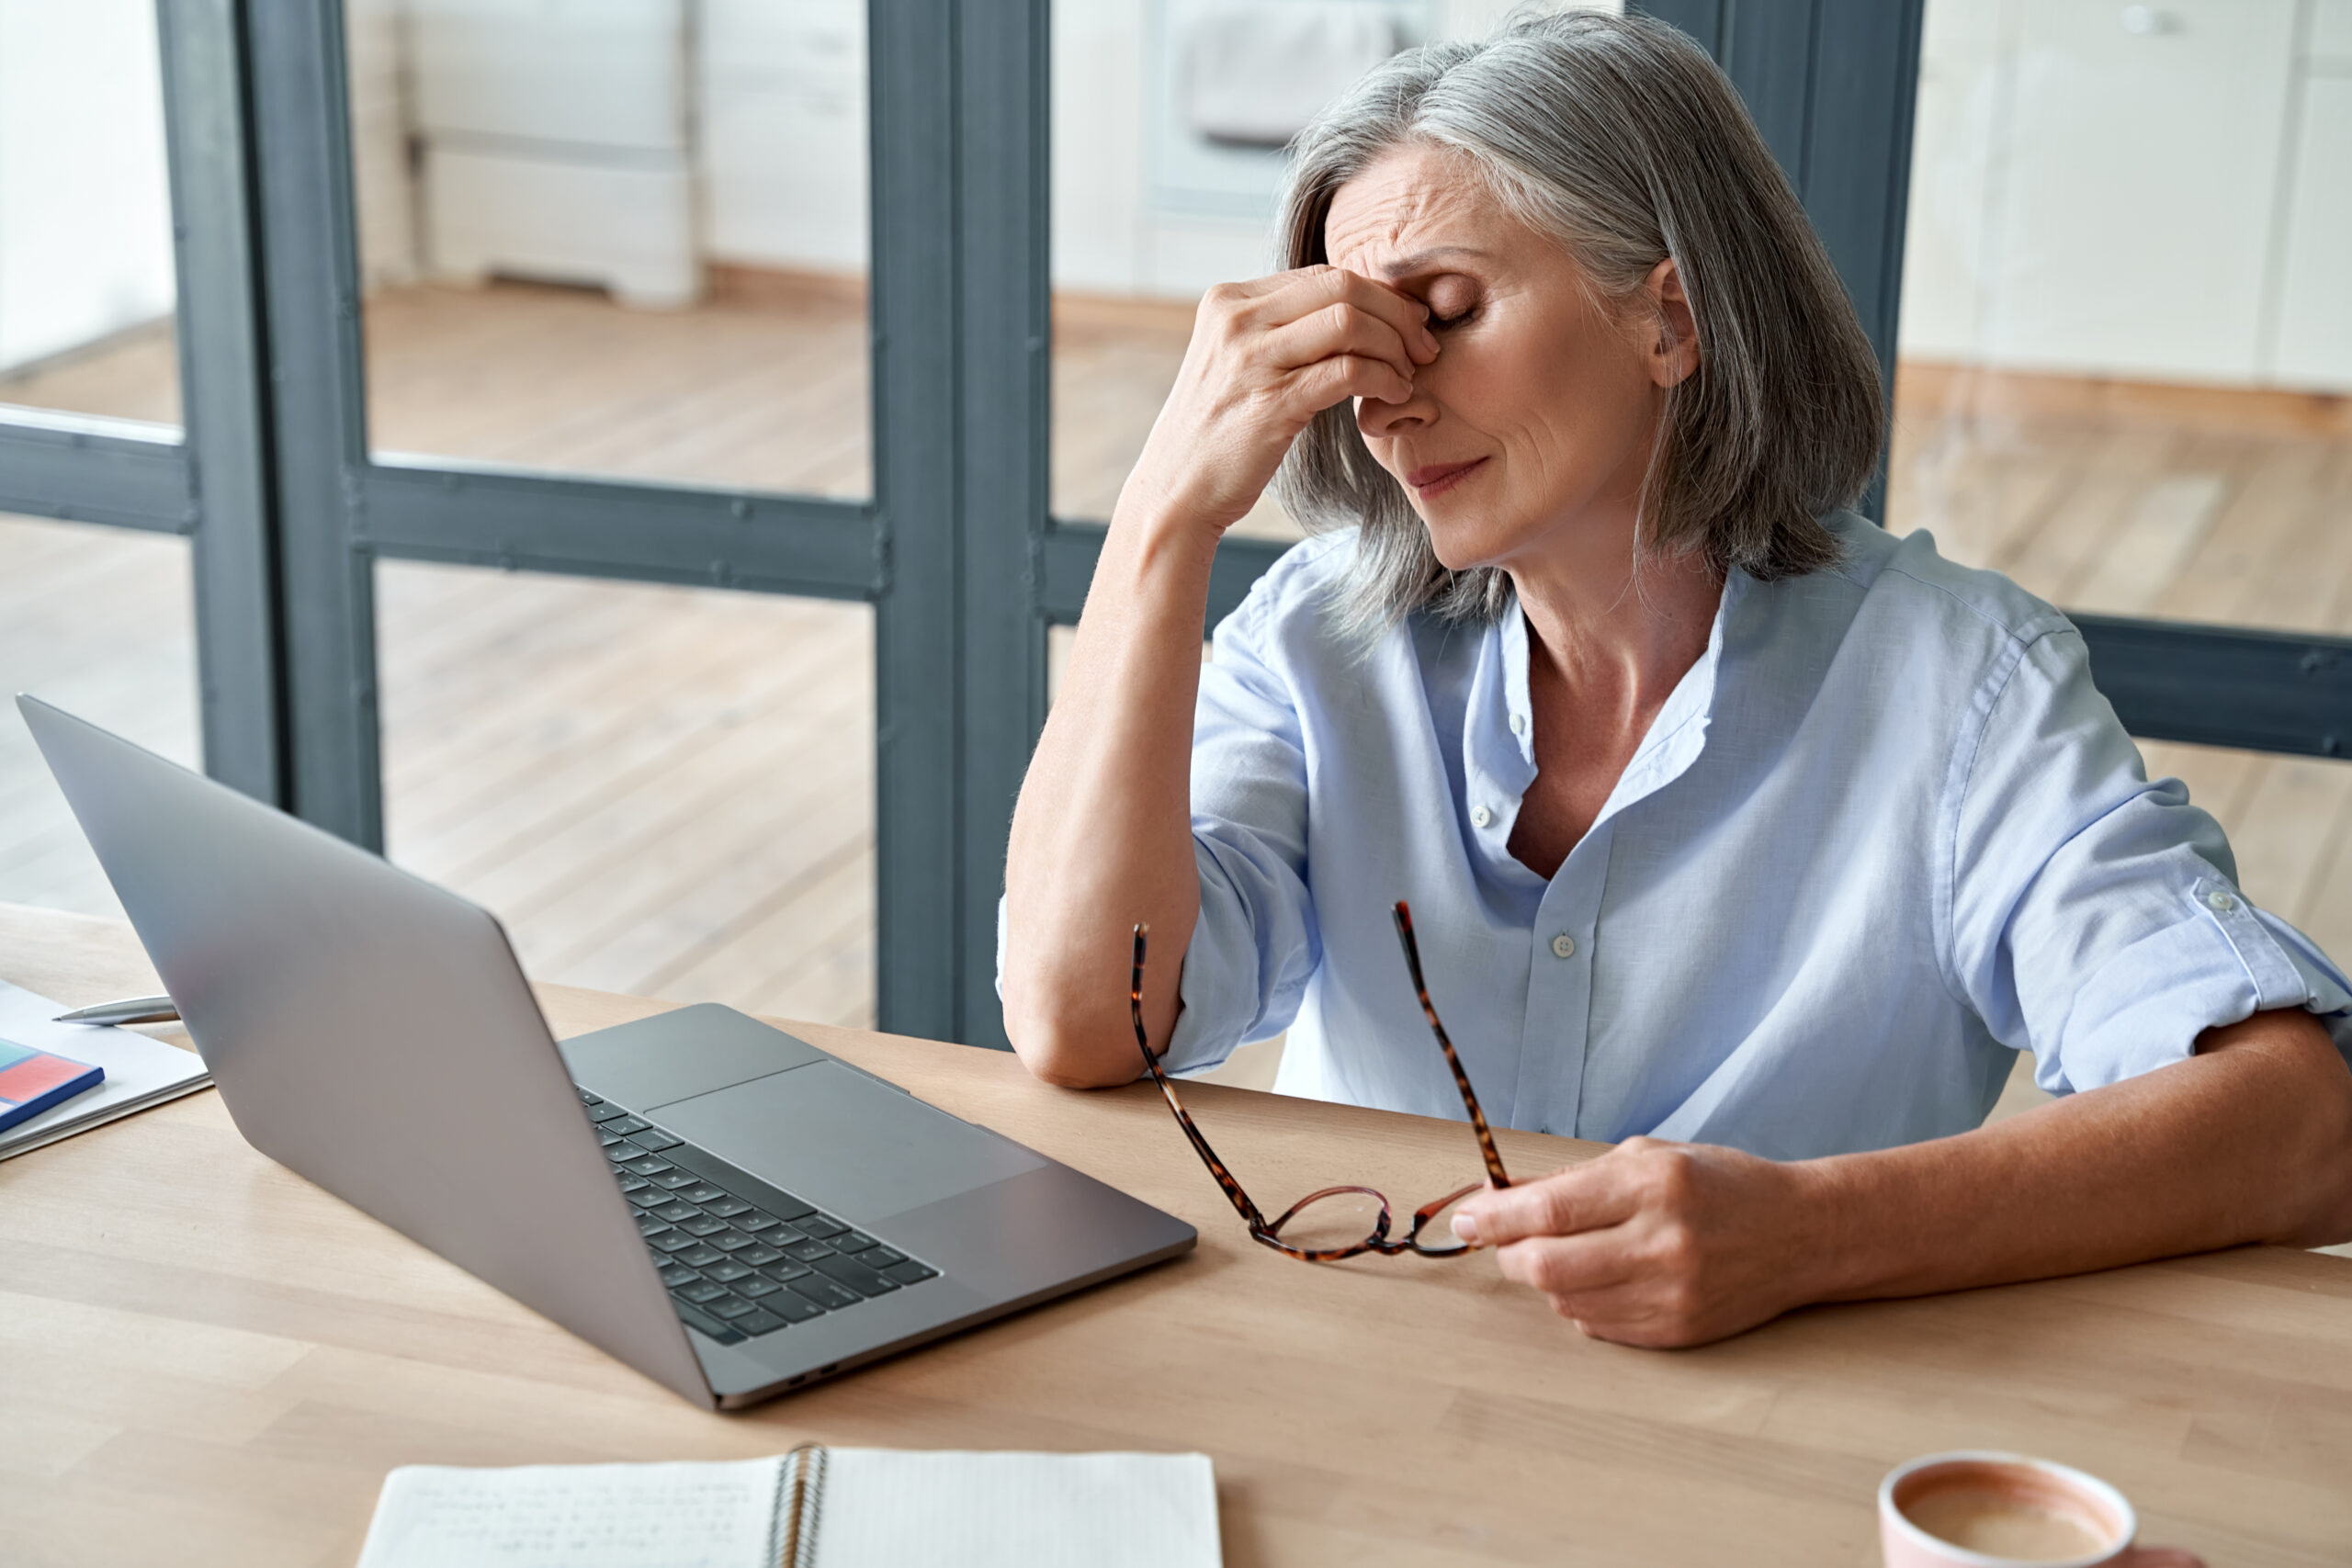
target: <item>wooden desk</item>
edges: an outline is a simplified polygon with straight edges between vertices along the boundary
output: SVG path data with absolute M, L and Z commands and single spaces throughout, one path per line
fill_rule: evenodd
M 2114 1480 L 2142 1508 L 2147 1538 L 2197 1547 L 2220 1568 L 2352 1562 L 2352 1260 L 2264 1247 L 1969 1295 L 1812 1310 L 1704 1350 L 1657 1354 L 1586 1341 L 1483 1260 L 1302 1266 L 1250 1244 L 1148 1087 L 1080 1095 L 1037 1085 L 1008 1056 L 904 1039 L 801 1027 L 815 1043 L 1189 1219 L 1203 1234 L 1192 1256 L 736 1416 L 702 1413 L 248 1149 L 209 1091 L 0 1166 L 0 1558 L 11 1564 L 350 1565 L 384 1472 L 394 1465 L 752 1457 L 809 1438 L 860 1445 L 1204 1450 L 1216 1461 L 1228 1564 L 1875 1563 L 1874 1484 L 1894 1463 L 1930 1450 L 1992 1446 L 2054 1456 Z M 1267 1197 L 1344 1179 L 1431 1194 L 1476 1171 L 1475 1146 L 1461 1126 L 1204 1086 L 1187 1094 L 1219 1150 Z M 151 989 L 152 971 L 122 926 L 0 906 L 0 976 L 74 1005 Z M 659 1011 L 648 1000 L 552 989 L 543 999 L 563 1033 Z M 1505 1133 L 1506 1160 L 1527 1171 L 1596 1154 L 1599 1146 Z

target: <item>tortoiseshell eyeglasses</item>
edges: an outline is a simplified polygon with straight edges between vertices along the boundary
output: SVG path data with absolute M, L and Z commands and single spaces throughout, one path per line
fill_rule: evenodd
M 1392 1238 L 1390 1203 L 1379 1190 L 1361 1186 L 1329 1187 L 1307 1195 L 1270 1223 L 1216 1154 L 1191 1119 L 1149 1043 L 1141 1009 L 1148 928 L 1136 925 L 1130 1007 L 1136 1041 L 1145 1063 L 1185 1134 L 1258 1242 L 1291 1257 L 1315 1262 L 1332 1261 L 1371 1252 L 1450 1258 L 1472 1249 L 1453 1235 L 1449 1222 L 1453 1207 L 1487 1184 L 1499 1189 L 1511 1185 L 1468 1077 L 1429 997 L 1407 903 L 1394 906 L 1394 920 L 1419 1002 L 1460 1093 L 1481 1152 L 1489 1180 L 1464 1187 L 1418 1209 L 1404 1237 Z

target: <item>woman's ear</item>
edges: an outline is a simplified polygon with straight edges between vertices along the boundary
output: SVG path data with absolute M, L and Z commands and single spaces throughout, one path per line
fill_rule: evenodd
M 1645 349 L 1654 384 L 1663 387 L 1676 386 L 1695 372 L 1701 357 L 1694 317 L 1675 262 L 1670 256 L 1657 264 L 1645 277 L 1643 288 L 1652 306 L 1653 334 Z

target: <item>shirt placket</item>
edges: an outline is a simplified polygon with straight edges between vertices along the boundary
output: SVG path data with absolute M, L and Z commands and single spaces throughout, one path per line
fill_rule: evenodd
M 1532 932 L 1529 978 L 1520 1055 L 1521 1069 L 1510 1117 L 1512 1124 L 1570 1136 L 1577 1129 L 1591 1017 L 1592 960 L 1609 858 L 1616 829 L 1613 820 L 1597 824 L 1573 850 L 1545 890 Z

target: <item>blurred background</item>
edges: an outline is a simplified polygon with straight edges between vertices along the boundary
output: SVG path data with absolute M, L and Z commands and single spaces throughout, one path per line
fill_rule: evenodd
M 2352 0 L 1928 0 L 1921 26 L 1886 518 L 2071 610 L 2344 636 L 2352 615 Z M 864 501 L 875 492 L 868 336 L 868 19 L 863 0 L 348 0 L 348 119 L 368 448 L 378 465 L 589 476 Z M 387 852 L 498 912 L 535 976 L 855 1025 L 876 1020 L 875 612 L 869 604 L 384 559 L 374 566 Z M 1478 0 L 1071 0 L 1054 8 L 1051 39 L 1051 507 L 1062 519 L 1103 519 L 1171 381 L 1203 288 L 1265 271 L 1283 144 L 1329 96 L 1398 48 L 1490 30 L 1508 6 Z M 17 418 L 153 432 L 180 423 L 172 217 L 154 6 L 144 0 L 0 0 L 0 397 Z M 185 761 L 199 759 L 187 541 L 78 523 L 0 517 L 0 683 L 36 690 Z M 2231 830 L 2248 890 L 2341 956 L 2352 951 L 2352 767 L 2335 760 L 2148 743 L 2151 773 L 2178 773 Z M 0 723 L 0 898 L 111 913 L 111 897 L 12 714 Z M 1296 531 L 1269 500 L 1241 531 L 1281 540 Z M 1262 1083 L 1278 1043 L 1242 1054 L 1227 1076 Z

